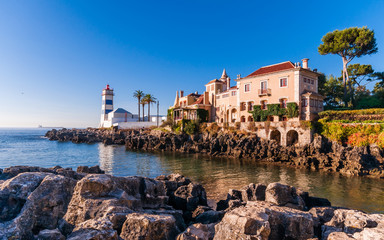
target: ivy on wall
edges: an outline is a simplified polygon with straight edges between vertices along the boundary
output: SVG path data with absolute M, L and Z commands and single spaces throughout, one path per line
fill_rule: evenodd
M 249 112 L 253 115 L 253 120 L 257 122 L 262 121 L 267 121 L 269 115 L 270 116 L 277 116 L 281 117 L 285 116 L 289 118 L 298 117 L 299 113 L 298 109 L 298 105 L 294 102 L 289 102 L 291 103 L 287 103 L 287 108 L 282 108 L 281 109 L 280 104 L 267 104 L 267 109 L 263 110 L 262 108 L 261 110 L 261 105 L 254 105 L 254 110 Z
M 197 116 L 197 117 L 200 121 L 201 122 L 208 122 L 208 117 L 209 113 L 208 110 L 202 109 L 198 109 L 196 110 Z
M 173 112 L 174 108 L 169 108 L 167 111 L 167 116 L 169 117 L 173 117 Z

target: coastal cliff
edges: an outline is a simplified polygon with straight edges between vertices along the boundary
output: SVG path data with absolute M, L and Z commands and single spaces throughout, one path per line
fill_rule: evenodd
M 384 178 L 384 153 L 382 149 L 377 146 L 353 147 L 344 146 L 334 141 L 330 141 L 319 135 L 315 137 L 313 142 L 303 147 L 294 146 L 282 147 L 275 142 L 261 139 L 254 134 L 222 132 L 212 134 L 208 132 L 194 135 L 178 134 L 153 130 L 124 130 L 120 131 L 91 129 L 64 129 L 48 131 L 45 136 L 51 140 L 64 141 L 71 141 L 75 143 L 89 143 L 102 142 L 106 144 L 116 144 L 125 145 L 127 150 L 159 151 L 204 154 L 215 157 L 228 157 L 250 161 L 283 164 L 295 167 L 339 173 L 343 175 L 352 176 L 364 176 L 380 178 Z
M 332 207 L 327 199 L 314 197 L 294 187 L 278 183 L 262 184 L 250 184 L 239 190 L 230 189 L 226 198 L 218 202 L 216 209 L 207 205 L 206 192 L 202 185 L 194 183 L 186 177 L 176 174 L 166 176 L 162 175 L 154 179 L 142 177 L 117 177 L 105 174 L 99 167 L 78 167 L 77 171 L 62 167 L 45 168 L 25 166 L 15 166 L 0 171 L 0 239 L 69 239 L 73 240 L 100 239 L 112 240 L 123 239 L 176 239 L 180 240 L 199 239 L 260 239 L 264 240 L 291 239 L 382 239 L 384 235 L 384 214 L 369 214 L 359 211 L 336 207 Z

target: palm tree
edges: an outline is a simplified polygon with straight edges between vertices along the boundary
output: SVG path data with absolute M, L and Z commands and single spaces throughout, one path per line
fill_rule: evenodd
M 150 108 L 151 104 L 156 102 L 156 98 L 151 94 L 146 94 L 143 99 L 143 101 L 145 101 L 147 105 L 148 103 L 148 123 L 150 120 Z
M 140 121 L 140 106 L 141 100 L 144 95 L 144 92 L 140 90 L 136 90 L 133 95 L 133 97 L 137 98 L 138 102 L 138 121 Z
M 142 106 L 142 121 L 146 121 L 144 119 L 144 110 L 145 106 L 147 103 L 145 100 L 144 96 L 141 100 L 141 102 L 140 102 Z

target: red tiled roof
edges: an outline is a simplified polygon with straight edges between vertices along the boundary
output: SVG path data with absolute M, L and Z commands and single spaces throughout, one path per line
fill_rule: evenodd
M 212 80 L 206 84 L 206 85 L 217 82 L 220 83 L 226 83 L 222 81 L 217 79 L 213 79 L 215 80 Z
M 259 68 L 259 69 L 247 76 L 247 77 L 251 77 L 266 74 L 281 71 L 291 69 L 295 67 L 293 63 L 289 61 L 285 62 L 268 66 Z
M 204 95 L 201 95 L 193 104 L 193 105 L 196 104 L 203 104 L 204 99 Z
M 194 93 L 191 93 L 186 96 L 192 96 L 199 97 L 202 95 Z

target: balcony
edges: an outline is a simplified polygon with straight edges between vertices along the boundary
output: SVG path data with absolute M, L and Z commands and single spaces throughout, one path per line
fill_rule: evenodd
M 270 96 L 271 94 L 271 89 L 269 88 L 265 89 L 259 89 L 258 91 L 258 95 L 261 96 Z

